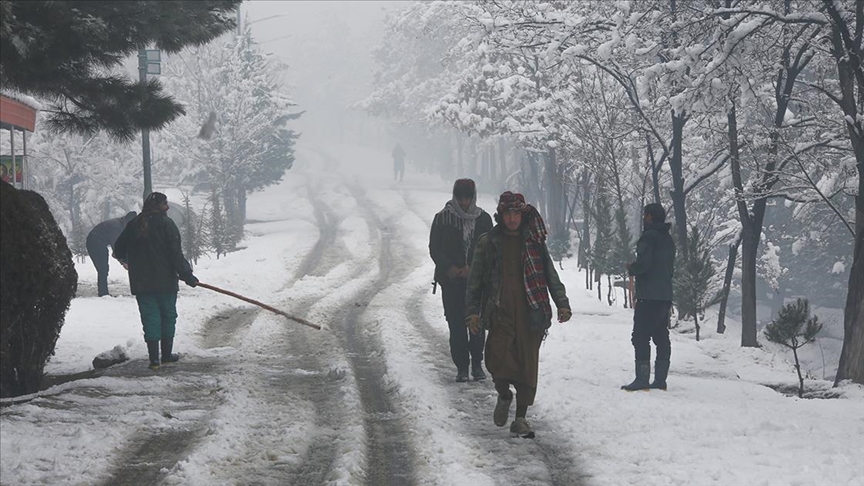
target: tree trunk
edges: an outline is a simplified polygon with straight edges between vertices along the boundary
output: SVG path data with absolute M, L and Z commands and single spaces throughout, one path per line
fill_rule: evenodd
M 457 152 L 457 157 L 456 178 L 461 178 L 465 176 L 464 164 L 463 160 L 464 142 L 464 138 L 461 134 L 457 134 L 457 147 L 456 154 Z
M 719 309 L 717 325 L 717 334 L 723 334 L 726 328 L 725 323 L 725 317 L 728 299 L 731 287 L 731 283 L 734 272 L 735 264 L 737 259 L 738 249 L 741 243 L 740 235 L 734 243 L 729 245 L 729 253 L 720 303 L 719 304 Z
M 673 189 L 671 195 L 675 216 L 675 224 L 677 232 L 678 242 L 678 248 L 681 253 L 682 259 L 686 260 L 688 250 L 687 241 L 687 217 L 686 213 L 683 174 L 683 157 L 682 148 L 683 128 L 686 122 L 685 113 L 682 111 L 678 116 L 673 113 L 672 120 L 673 129 L 672 140 L 672 155 L 669 161 L 670 171 L 672 175 Z
M 504 179 L 508 175 L 507 152 L 507 147 L 505 142 L 504 137 L 500 137 L 498 141 L 500 170 L 500 175 L 497 181 L 495 181 L 495 186 L 496 190 L 500 190 Z
M 612 306 L 613 304 L 613 298 L 614 287 L 612 284 L 611 274 L 607 276 L 607 301 L 608 305 Z
M 659 179 L 659 168 L 655 159 L 652 145 L 650 135 L 646 134 L 646 142 L 647 154 L 651 165 L 652 185 L 652 193 L 654 198 L 653 202 L 661 203 Z
M 490 143 L 488 148 L 489 154 L 489 180 L 486 184 L 490 187 L 494 187 L 498 179 L 497 166 L 498 163 L 496 159 L 495 152 L 495 147 Z
M 860 111 L 861 99 L 864 95 L 864 60 L 861 56 L 860 32 L 855 39 L 851 38 L 851 29 L 844 24 L 843 16 L 837 11 L 837 4 L 825 1 L 824 6 L 829 15 L 833 19 L 832 32 L 833 55 L 837 63 L 841 105 L 847 122 L 846 126 L 852 150 L 855 155 L 858 174 L 858 191 L 855 199 L 856 211 L 856 233 L 852 267 L 850 273 L 847 297 L 844 314 L 844 339 L 837 374 L 835 378 L 835 386 L 845 379 L 849 379 L 856 383 L 864 384 L 864 125 Z M 850 19 L 848 26 L 855 25 L 859 26 L 864 25 L 864 10 L 858 3 L 854 20 Z M 857 53 L 853 55 L 852 50 L 857 47 Z
M 862 184 L 864 180 L 864 171 L 859 164 L 859 196 L 857 196 L 857 233 L 852 267 L 850 271 L 848 290 L 844 319 L 844 339 L 837 374 L 835 378 L 835 386 L 845 379 L 849 379 L 856 383 L 864 384 L 864 228 L 864 208 L 860 207 L 864 200 Z
M 798 394 L 799 398 L 803 398 L 804 385 L 804 381 L 801 372 L 799 360 L 797 353 L 797 348 L 793 346 L 792 348 L 795 361 L 795 368 L 798 376 L 799 382 L 799 389 Z
M 560 217 L 561 210 L 560 199 L 560 189 L 561 183 L 557 176 L 557 159 L 555 149 L 549 148 L 545 154 L 544 161 L 545 190 L 546 200 L 546 220 L 551 232 L 560 231 L 563 218 Z
M 756 301 L 756 270 L 757 252 L 760 241 L 760 234 L 754 234 L 751 228 L 745 227 L 742 236 L 742 307 L 741 312 L 742 326 L 741 347 L 758 347 L 757 334 Z
M 737 137 L 737 116 L 736 107 L 733 101 L 731 108 L 727 114 L 727 133 L 730 155 L 730 163 L 733 174 L 733 178 L 736 190 L 736 195 L 742 189 L 741 184 L 739 144 Z M 729 246 L 729 256 L 727 261 L 727 265 L 718 316 L 717 329 L 718 334 L 725 333 L 725 318 L 726 308 L 739 247 L 741 243 L 741 235 L 739 234 L 734 243 Z M 740 212 L 743 209 L 741 205 L 745 203 L 739 199 L 736 203 Z M 742 218 L 742 225 L 745 223 Z
M 238 191 L 238 203 L 239 221 L 241 225 L 245 225 L 247 213 L 247 192 L 245 187 L 240 187 Z
M 696 333 L 696 341 L 699 342 L 700 340 L 700 327 L 699 320 L 698 311 L 694 313 L 694 322 Z

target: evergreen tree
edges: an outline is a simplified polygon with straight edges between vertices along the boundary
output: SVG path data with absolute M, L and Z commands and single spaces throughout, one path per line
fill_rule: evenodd
M 199 227 L 198 216 L 193 212 L 189 194 L 183 191 L 183 204 L 185 213 L 185 217 L 181 225 L 180 229 L 182 236 L 183 250 L 184 254 L 193 264 L 197 264 L 197 260 L 202 255 L 201 246 L 201 237 Z
M 615 242 L 615 229 L 611 213 L 611 208 L 607 198 L 603 191 L 602 183 L 598 188 L 593 211 L 593 219 L 595 223 L 596 231 L 596 236 L 591 249 L 591 255 L 592 265 L 595 269 L 596 273 L 595 281 L 598 281 L 598 300 L 602 300 L 600 286 L 599 284 L 601 275 L 611 275 L 615 270 L 612 260 L 612 256 Z M 611 306 L 611 287 L 607 298 Z
M 160 83 L 154 79 L 143 85 L 125 76 L 108 73 L 111 68 L 121 66 L 125 58 L 150 44 L 167 53 L 177 52 L 190 45 L 202 45 L 235 27 L 236 20 L 231 14 L 239 7 L 241 0 L 98 2 L 4 1 L 0 24 L 0 83 L 6 89 L 13 89 L 54 102 L 44 113 L 49 113 L 48 125 L 56 129 L 90 134 L 103 129 L 118 139 L 131 140 L 141 128 L 160 129 L 184 112 L 183 108 L 162 90 Z
M 564 268 L 561 265 L 564 258 L 572 257 L 570 237 L 569 229 L 561 228 L 550 235 L 548 248 L 551 257 L 559 263 L 559 267 Z
M 764 334 L 769 341 L 790 348 L 793 352 L 794 359 L 799 381 L 799 398 L 803 398 L 804 383 L 801 372 L 797 349 L 815 340 L 816 336 L 822 328 L 817 316 L 810 316 L 809 304 L 808 300 L 799 298 L 796 302 L 785 305 L 780 310 L 776 319 L 767 325 Z
M 615 212 L 616 232 L 611 256 L 612 268 L 615 274 L 622 277 L 626 281 L 627 276 L 626 265 L 633 261 L 632 238 L 631 234 L 626 222 L 626 214 L 623 208 L 619 206 Z M 626 307 L 628 293 L 625 284 L 625 306 Z
M 222 255 L 226 253 L 228 246 L 228 233 L 227 223 L 222 208 L 221 200 L 222 200 L 221 194 L 214 189 L 212 192 L 209 200 L 211 207 L 209 214 L 209 247 L 215 252 L 217 259 Z
M 219 189 L 222 196 L 222 208 L 226 216 L 229 247 L 234 247 L 242 238 L 245 221 L 247 195 L 279 181 L 294 162 L 294 144 L 298 134 L 286 126 L 288 122 L 298 118 L 303 113 L 290 113 L 295 104 L 285 92 L 279 80 L 281 66 L 263 53 L 247 27 L 240 35 L 233 35 L 207 46 L 186 51 L 182 59 L 168 59 L 164 82 L 189 109 L 191 115 L 183 118 L 177 129 L 160 135 L 162 144 L 169 146 L 175 162 L 170 168 L 176 177 L 209 183 Z M 200 144 L 189 144 L 189 139 L 195 139 L 201 123 L 205 118 L 208 122 L 208 134 Z
M 719 293 L 711 292 L 716 269 L 710 255 L 711 250 L 707 242 L 700 234 L 695 224 L 688 234 L 688 251 L 680 252 L 673 281 L 675 303 L 682 318 L 693 316 L 696 330 L 696 340 L 700 341 L 700 326 L 699 319 L 707 307 L 719 301 Z

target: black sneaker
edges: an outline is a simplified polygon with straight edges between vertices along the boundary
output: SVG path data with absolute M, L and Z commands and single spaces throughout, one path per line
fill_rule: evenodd
M 169 355 L 163 355 L 161 360 L 163 364 L 168 363 L 174 363 L 180 360 L 180 354 L 171 354 Z
M 458 370 L 456 378 L 456 382 L 467 382 L 469 379 L 468 371 L 466 370 Z
M 486 380 L 487 377 L 481 366 L 476 367 L 472 368 L 472 374 L 474 381 L 481 381 Z

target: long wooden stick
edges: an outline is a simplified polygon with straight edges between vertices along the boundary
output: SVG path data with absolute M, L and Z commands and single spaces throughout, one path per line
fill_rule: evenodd
M 299 323 L 314 328 L 320 331 L 321 327 L 302 318 L 290 315 L 282 311 L 258 301 L 218 287 L 203 283 L 199 281 L 196 286 L 205 288 L 248 302 L 285 317 Z

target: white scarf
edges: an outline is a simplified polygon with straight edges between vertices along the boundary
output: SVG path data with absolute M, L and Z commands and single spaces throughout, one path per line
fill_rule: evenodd
M 459 223 L 453 220 L 453 224 L 461 224 L 463 236 L 463 245 L 467 260 L 468 253 L 473 239 L 476 219 L 481 215 L 482 209 L 476 206 L 476 201 L 477 197 L 475 193 L 467 211 L 464 211 L 454 196 L 452 199 L 445 204 L 444 210 L 460 220 Z

